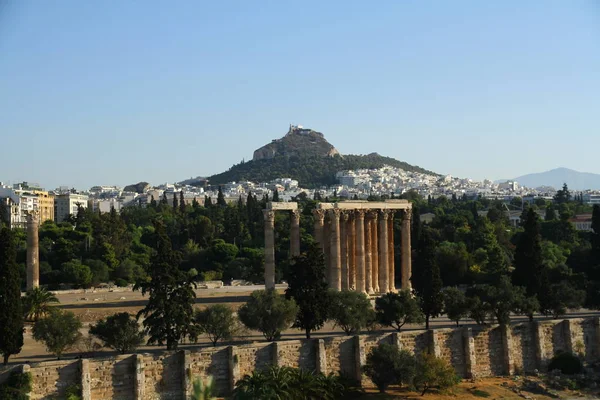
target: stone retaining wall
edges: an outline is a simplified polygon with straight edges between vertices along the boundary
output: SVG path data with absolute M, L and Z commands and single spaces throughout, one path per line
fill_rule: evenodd
M 600 353 L 600 318 L 575 319 L 517 324 L 504 328 L 498 326 L 416 331 L 355 336 L 343 336 L 309 340 L 298 340 L 230 346 L 194 348 L 173 352 L 167 351 L 150 354 L 139 354 L 89 359 L 42 362 L 16 367 L 21 370 L 31 372 L 33 380 L 31 400 L 46 399 L 56 395 L 61 396 L 70 385 L 80 385 L 84 400 L 182 399 L 189 398 L 193 380 L 197 377 L 213 376 L 218 394 L 222 396 L 229 394 L 237 381 L 254 370 L 273 365 L 296 367 L 329 373 L 344 374 L 365 384 L 371 383 L 360 372 L 369 351 L 380 343 L 390 343 L 414 353 L 429 350 L 451 363 L 460 376 L 476 378 L 499 375 L 522 374 L 545 369 L 550 358 L 558 351 L 571 351 L 581 354 L 587 361 L 598 360 Z M 0 377 L 0 382 L 5 380 L 9 372 L 4 372 Z

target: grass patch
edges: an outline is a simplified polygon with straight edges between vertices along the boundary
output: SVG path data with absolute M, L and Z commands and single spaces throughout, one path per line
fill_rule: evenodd
M 483 390 L 477 389 L 468 389 L 468 392 L 474 396 L 476 397 L 487 398 L 491 396 L 490 393 L 487 392 Z

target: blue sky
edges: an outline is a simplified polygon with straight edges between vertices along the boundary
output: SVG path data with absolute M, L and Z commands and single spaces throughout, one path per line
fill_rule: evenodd
M 253 150 L 286 133 L 290 122 L 319 130 L 343 153 L 363 154 L 377 152 L 442 173 L 477 179 L 507 178 L 561 166 L 600 174 L 600 1 L 551 1 L 325 1 L 75 1 L 0 0 L 0 182 L 37 181 L 49 189 L 63 184 L 84 189 L 97 184 L 126 184 L 144 180 L 156 184 L 220 172 L 241 160 L 251 158 Z

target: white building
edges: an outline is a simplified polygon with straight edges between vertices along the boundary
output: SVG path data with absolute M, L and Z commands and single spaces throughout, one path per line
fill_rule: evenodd
M 77 215 L 78 210 L 79 206 L 85 209 L 88 207 L 88 197 L 87 195 L 71 193 L 64 194 L 56 195 L 54 204 L 55 208 L 54 216 L 57 223 L 64 222 L 69 215 Z

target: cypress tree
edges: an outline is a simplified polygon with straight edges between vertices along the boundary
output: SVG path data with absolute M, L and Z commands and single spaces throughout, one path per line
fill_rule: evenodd
M 162 193 L 164 194 L 163 195 L 161 200 L 161 204 L 167 205 L 168 203 L 166 191 Z
M 514 263 L 515 268 L 512 275 L 513 284 L 517 286 L 522 286 L 526 288 L 527 295 L 531 296 L 540 294 L 545 273 L 542 261 L 542 253 L 540 227 L 537 215 L 533 209 L 529 208 L 523 223 L 524 231 L 519 238 L 516 248 Z
M 412 214 L 411 229 L 411 246 L 413 249 L 417 249 L 419 241 L 421 235 L 422 225 L 420 218 L 420 210 L 418 204 L 413 204 Z
M 21 300 L 19 267 L 16 261 L 17 253 L 15 239 L 11 230 L 7 227 L 0 226 L 0 353 L 2 354 L 4 364 L 6 365 L 10 356 L 16 354 L 20 353 L 23 343 L 24 324 Z
M 181 214 L 184 215 L 186 210 L 186 203 L 185 203 L 183 190 L 181 190 L 180 193 L 180 199 L 179 203 Z
M 8 208 L 6 204 L 4 199 L 0 198 L 0 228 L 1 228 L 3 224 L 9 224 L 9 215 Z
M 174 212 L 177 212 L 179 209 L 179 207 L 177 195 L 174 191 L 173 196 L 173 208 Z
M 222 192 L 221 186 L 219 186 L 218 190 L 217 205 L 221 206 L 222 207 L 226 206 L 227 204 L 225 200 L 224 196 Z
M 294 298 L 299 309 L 294 327 L 304 330 L 308 340 L 312 331 L 317 330 L 321 328 L 327 320 L 329 315 L 330 297 L 327 284 L 325 280 L 325 264 L 324 255 L 321 249 L 313 243 L 308 250 L 292 260 L 292 266 L 289 270 L 286 278 L 289 283 L 288 288 L 285 292 L 286 299 Z
M 277 189 L 276 188 L 273 194 L 273 200 L 271 201 L 275 202 L 279 202 L 280 201 L 279 197 L 279 193 Z
M 426 321 L 426 329 L 429 329 L 430 318 L 434 318 L 441 314 L 443 308 L 442 281 L 439 266 L 436 260 L 435 251 L 436 246 L 430 230 L 427 229 L 422 232 L 418 245 L 418 251 L 417 265 L 414 271 L 411 279 L 416 293 L 420 300 L 421 307 Z
M 149 338 L 148 343 L 166 344 L 168 350 L 177 350 L 178 343 L 188 335 L 193 338 L 195 334 L 193 327 L 193 307 L 195 296 L 190 279 L 186 273 L 179 269 L 181 258 L 180 254 L 172 249 L 171 241 L 166 233 L 164 225 L 161 221 L 156 221 L 154 225 L 155 229 L 155 243 L 154 248 L 155 252 L 147 269 L 149 280 L 142 279 L 136 283 L 134 290 L 141 290 L 143 295 L 149 294 L 149 299 L 146 307 L 138 312 L 138 319 L 142 314 L 145 318 L 143 323 Z
M 198 202 L 196 197 L 194 197 L 192 202 L 192 206 L 195 210 L 196 209 L 200 206 Z
M 551 202 L 546 206 L 545 215 L 545 221 L 549 221 L 556 220 L 556 211 L 553 203 Z
M 153 195 L 151 196 L 150 207 L 155 209 L 157 207 L 157 203 Z
M 212 201 L 211 197 L 210 197 L 206 195 L 205 196 L 205 202 L 204 206 L 207 208 L 213 207 L 212 206 Z
M 592 262 L 596 267 L 600 267 L 600 205 L 597 204 L 593 206 L 592 221 L 591 227 L 592 231 L 590 235 L 591 249 L 591 254 Z

